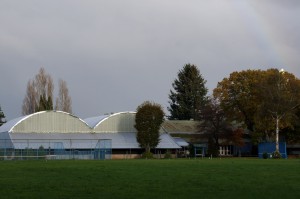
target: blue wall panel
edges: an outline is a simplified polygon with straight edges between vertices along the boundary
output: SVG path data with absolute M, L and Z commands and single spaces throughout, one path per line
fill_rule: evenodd
M 263 158 L 263 153 L 268 153 L 268 157 L 271 157 L 272 153 L 276 150 L 276 143 L 274 142 L 270 143 L 272 142 L 266 142 L 262 143 L 259 143 L 258 148 L 258 154 L 259 158 Z M 279 145 L 279 151 L 281 154 L 282 158 L 287 158 L 286 145 L 286 143 L 284 142 L 280 142 Z

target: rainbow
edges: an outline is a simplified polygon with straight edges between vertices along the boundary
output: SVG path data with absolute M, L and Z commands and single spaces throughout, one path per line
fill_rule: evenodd
M 239 15 L 245 22 L 249 27 L 250 33 L 252 33 L 259 44 L 261 49 L 267 53 L 267 57 L 269 61 L 269 64 L 272 64 L 272 66 L 269 65 L 268 68 L 272 67 L 280 69 L 285 67 L 285 61 L 284 57 L 288 56 L 280 45 L 279 35 L 277 34 L 278 30 L 273 29 L 277 25 L 272 22 L 266 18 L 261 16 L 258 9 L 249 1 L 234 1 L 234 5 Z

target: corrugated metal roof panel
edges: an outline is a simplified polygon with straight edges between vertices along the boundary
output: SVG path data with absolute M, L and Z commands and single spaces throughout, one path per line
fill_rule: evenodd
M 27 134 L 19 133 L 11 133 L 11 139 L 16 149 L 17 148 L 38 148 L 42 145 L 45 149 L 49 147 L 53 148 L 53 143 L 62 143 L 62 148 L 67 149 L 71 148 L 78 149 L 84 149 L 95 148 L 98 140 L 103 139 L 112 139 L 112 149 L 136 149 L 140 148 L 138 143 L 136 139 L 136 133 L 87 133 L 83 134 L 79 133 L 42 133 L 44 134 L 36 133 L 25 133 Z M 180 148 L 171 137 L 167 134 L 161 134 L 160 137 L 161 141 L 157 147 L 159 149 L 178 149 Z
M 35 113 L 29 115 L 20 117 L 9 121 L 7 123 L 0 127 L 0 132 L 7 132 L 28 133 L 32 132 L 41 133 L 46 133 L 59 131 L 61 133 L 71 133 L 75 132 L 80 133 L 87 133 L 91 132 L 91 129 L 86 122 L 75 116 L 65 112 L 59 111 L 43 111 Z
M 189 143 L 184 140 L 184 139 L 177 137 L 175 138 L 173 138 L 176 143 L 180 146 L 182 147 L 186 147 L 189 146 Z
M 157 147 L 159 149 L 179 149 L 180 147 L 173 139 L 169 134 L 164 133 L 160 135 L 160 140 L 161 138 L 160 142 Z
M 199 121 L 185 120 L 165 120 L 162 125 L 162 127 L 166 132 L 171 133 L 179 133 L 183 132 L 190 133 L 195 133 L 199 132 L 199 127 L 198 127 L 200 123 Z
M 118 112 L 120 113 L 115 113 L 110 115 L 106 115 L 89 118 L 85 119 L 86 124 L 87 122 L 92 129 L 93 127 L 93 131 L 97 133 L 102 133 L 111 132 L 115 133 L 122 132 L 136 132 L 136 129 L 134 128 L 135 122 L 135 112 Z

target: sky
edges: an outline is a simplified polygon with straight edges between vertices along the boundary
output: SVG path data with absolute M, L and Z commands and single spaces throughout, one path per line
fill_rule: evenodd
M 140 104 L 147 100 L 161 104 L 168 116 L 168 96 L 179 71 L 188 63 L 196 65 L 205 80 L 210 94 L 221 80 L 235 71 L 275 68 L 282 68 L 300 78 L 300 1 L 296 0 L 222 0 L 108 0 L 25 0 L 0 0 L 0 105 L 8 120 L 21 116 L 22 103 L 25 95 L 27 82 L 35 76 L 42 66 L 51 75 L 55 83 L 54 94 L 58 93 L 58 79 L 66 80 L 72 101 L 73 114 L 83 119 L 108 113 L 127 111 L 135 111 Z

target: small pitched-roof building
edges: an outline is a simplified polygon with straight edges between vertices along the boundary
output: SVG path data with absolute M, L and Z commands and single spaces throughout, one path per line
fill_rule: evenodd
M 178 145 L 182 145 L 181 141 L 183 140 L 193 145 L 195 151 L 195 155 L 199 155 L 203 156 L 207 152 L 209 139 L 206 133 L 202 131 L 200 132 L 201 121 L 187 120 L 168 120 L 163 123 L 162 127 L 174 138 Z M 228 141 L 224 139 L 219 139 L 220 144 L 219 149 L 219 156 L 236 156 L 240 155 L 247 156 L 251 155 L 252 145 L 249 138 L 247 134 L 244 134 L 243 141 L 245 142 L 243 146 L 235 146 L 234 143 Z M 180 141 L 175 138 L 181 138 Z

